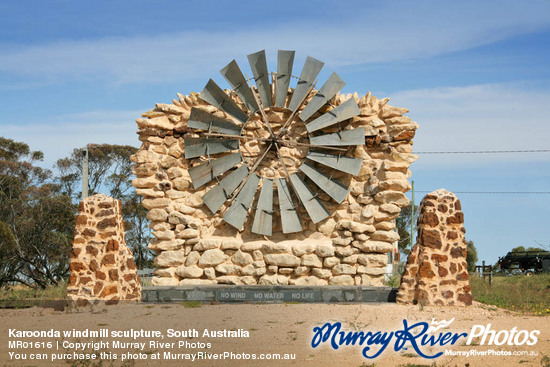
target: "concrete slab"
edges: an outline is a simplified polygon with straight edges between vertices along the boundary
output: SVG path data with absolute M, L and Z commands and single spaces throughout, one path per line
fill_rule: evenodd
M 254 285 L 249 286 L 239 285 L 190 285 L 186 286 L 143 287 L 143 302 L 156 303 L 163 303 L 191 301 L 225 303 L 282 303 L 286 302 L 299 303 L 334 303 L 347 302 L 351 303 L 386 302 L 395 302 L 397 289 L 389 287 L 347 286 L 276 286 Z

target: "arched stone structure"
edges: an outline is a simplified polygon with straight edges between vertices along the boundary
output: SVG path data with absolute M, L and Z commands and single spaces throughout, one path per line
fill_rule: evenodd
M 180 94 L 169 104 L 161 103 L 137 120 L 139 138 L 142 142 L 141 149 L 132 157 L 136 178 L 133 183 L 138 194 L 143 196 L 143 205 L 149 210 L 148 214 L 155 237 L 148 246 L 157 252 L 154 285 L 215 284 L 273 284 L 322 285 L 326 284 L 357 285 L 381 285 L 387 262 L 387 253 L 392 251 L 399 237 L 395 231 L 395 219 L 403 206 L 409 203 L 404 193 L 410 190 L 410 164 L 417 158 L 411 153 L 413 138 L 418 125 L 405 115 L 409 110 L 388 105 L 388 98 L 378 99 L 369 93 L 361 98 L 357 95 L 338 95 L 329 102 L 334 108 L 349 98 L 355 98 L 361 113 L 349 121 L 348 127 L 365 127 L 365 144 L 352 149 L 348 155 L 364 160 L 357 177 L 341 177 L 351 188 L 351 193 L 340 205 L 321 192 L 318 197 L 333 215 L 317 224 L 312 223 L 303 208 L 298 208 L 304 232 L 282 235 L 278 221 L 274 221 L 273 236 L 268 238 L 252 233 L 247 225 L 241 233 L 221 220 L 226 206 L 213 215 L 200 199 L 212 186 L 214 182 L 196 190 L 192 188 L 188 168 L 200 164 L 200 159 L 184 159 L 184 136 L 192 133 L 186 128 L 192 107 L 197 107 L 231 120 L 229 115 L 214 109 L 200 99 L 196 93 L 185 96 Z M 273 107 L 267 110 L 273 120 L 284 119 L 286 110 Z M 253 155 L 256 148 L 253 144 L 242 144 L 243 156 Z M 258 123 L 253 120 L 244 127 L 243 135 L 258 128 Z M 226 91 L 237 104 L 242 105 L 233 91 Z M 287 163 L 298 165 L 300 160 L 294 155 Z M 335 172 L 333 177 L 340 178 L 339 173 Z

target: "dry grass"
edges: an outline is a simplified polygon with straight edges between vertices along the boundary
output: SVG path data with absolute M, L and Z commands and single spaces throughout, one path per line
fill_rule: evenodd
M 537 315 L 550 316 L 550 274 L 538 274 L 531 276 L 519 275 L 506 277 L 502 276 L 494 276 L 492 285 L 477 275 L 472 275 L 470 279 L 470 284 L 472 288 L 472 293 L 476 301 L 486 304 L 508 309 Z
M 44 289 L 38 287 L 34 288 L 21 285 L 8 286 L 0 289 L 0 307 L 6 307 L 15 308 L 28 307 L 42 304 L 49 301 L 64 300 L 66 296 L 67 283 L 65 282 L 55 286 L 51 286 Z

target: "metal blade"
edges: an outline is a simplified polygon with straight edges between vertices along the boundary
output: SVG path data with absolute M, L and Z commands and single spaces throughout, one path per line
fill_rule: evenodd
M 271 86 L 269 79 L 267 64 L 266 59 L 265 50 L 264 50 L 248 55 L 249 63 L 254 76 L 260 97 L 263 107 L 268 107 L 273 105 L 272 99 Z
M 279 203 L 283 232 L 284 233 L 294 233 L 302 231 L 302 227 L 296 209 L 294 208 L 287 182 L 284 178 L 277 178 L 277 183 Z
M 263 178 L 262 187 L 258 201 L 257 208 L 252 228 L 252 232 L 263 235 L 270 236 L 272 235 L 272 223 L 273 201 L 273 180 L 267 178 Z
M 324 63 L 309 56 L 307 58 L 298 82 L 288 108 L 293 111 L 297 108 L 300 102 L 307 92 L 313 83 L 322 68 Z
M 253 95 L 253 91 L 250 89 L 246 80 L 236 61 L 232 60 L 227 66 L 223 68 L 220 72 L 228 82 L 239 97 L 243 102 L 247 108 L 252 114 L 256 112 L 259 108 Z
M 304 110 L 300 113 L 300 117 L 302 121 L 306 121 L 308 119 L 324 105 L 331 99 L 345 86 L 345 82 L 335 73 L 333 73 L 317 93 L 313 97 L 308 103 Z
M 315 184 L 325 192 L 333 199 L 337 202 L 340 203 L 346 198 L 350 191 L 351 190 L 338 181 L 327 176 L 320 172 L 316 169 L 304 163 L 299 168 L 302 172 L 308 176 Z
M 260 177 L 255 173 L 250 176 L 250 177 L 225 214 L 223 220 L 239 230 L 242 230 L 244 224 L 250 207 L 260 181 Z
M 216 159 L 213 159 L 191 168 L 188 171 L 192 180 L 193 186 L 196 189 L 209 182 L 221 174 L 232 168 L 242 161 L 242 157 L 240 153 L 233 153 Z
M 188 121 L 188 127 L 190 128 L 208 131 L 213 133 L 217 133 L 233 135 L 240 135 L 241 127 L 240 127 L 232 122 L 222 119 L 211 114 L 206 111 L 193 107 Z
M 310 133 L 335 124 L 353 117 L 359 115 L 360 111 L 357 103 L 354 98 L 351 98 L 346 101 L 330 111 L 325 113 L 321 116 L 307 124 L 306 127 Z
M 324 165 L 335 169 L 339 171 L 351 174 L 355 176 L 358 175 L 361 168 L 362 163 L 362 159 L 354 158 L 345 156 L 341 156 L 325 153 L 312 151 L 308 153 L 306 158 L 315 161 Z
M 185 158 L 187 159 L 230 151 L 235 150 L 239 148 L 239 139 L 219 139 L 197 138 L 184 138 L 185 152 Z
M 340 131 L 340 132 L 312 137 L 310 139 L 310 144 L 313 145 L 336 146 L 357 145 L 365 145 L 365 127 L 355 128 L 355 129 Z
M 236 103 L 211 79 L 209 81 L 199 96 L 203 100 L 215 107 L 225 112 L 234 117 L 240 121 L 244 123 L 248 120 L 248 115 L 238 107 Z
M 238 186 L 246 177 L 249 171 L 247 165 L 243 164 L 225 178 L 217 185 L 211 189 L 204 195 L 202 197 L 204 204 L 214 213 L 216 213 L 227 199 L 228 199 Z
M 277 73 L 275 84 L 276 97 L 276 101 L 275 105 L 278 107 L 285 107 L 286 100 L 292 72 L 295 51 L 278 50 Z
M 295 189 L 297 194 L 309 215 L 313 222 L 313 223 L 317 223 L 328 217 L 329 213 L 317 198 L 316 198 L 311 191 L 298 175 L 294 173 L 290 175 L 290 179 Z

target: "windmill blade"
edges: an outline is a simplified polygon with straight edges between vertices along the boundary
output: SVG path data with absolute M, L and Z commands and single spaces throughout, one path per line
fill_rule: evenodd
M 313 182 L 333 199 L 340 204 L 348 195 L 351 190 L 340 182 L 327 176 L 320 172 L 316 169 L 304 163 L 298 168 L 305 174 L 310 178 Z
M 239 139 L 220 139 L 198 138 L 184 138 L 185 152 L 185 158 L 187 159 L 214 154 L 235 150 L 239 148 Z
M 220 72 L 228 82 L 244 104 L 251 113 L 252 114 L 256 112 L 259 108 L 253 95 L 253 91 L 250 89 L 246 80 L 236 61 L 232 60 L 227 66 L 223 68 Z
M 353 129 L 341 131 L 340 132 L 312 137 L 310 139 L 310 145 L 329 146 L 336 146 L 359 145 L 365 145 L 365 128 L 363 127 Z
M 288 108 L 293 111 L 298 107 L 303 97 L 304 97 L 322 68 L 324 63 L 309 56 L 308 56 L 305 62 L 304 68 L 303 68 L 298 82 Z
M 252 232 L 263 235 L 270 236 L 272 235 L 272 222 L 273 200 L 273 180 L 267 178 L 263 178 L 262 187 L 258 201 L 257 207 L 252 228 Z
M 284 178 L 277 178 L 277 184 L 278 192 L 279 204 L 282 226 L 283 233 L 294 233 L 302 231 L 302 227 L 296 210 L 293 204 L 287 182 Z
M 223 220 L 237 229 L 242 230 L 244 224 L 250 207 L 260 181 L 260 177 L 255 173 L 248 177 L 249 178 L 225 214 Z
M 315 197 L 311 191 L 303 181 L 296 173 L 290 175 L 290 179 L 297 194 L 309 215 L 313 223 L 317 223 L 322 220 L 328 217 L 329 213 L 319 200 Z
M 247 122 L 248 115 L 238 107 L 236 103 L 211 79 L 209 81 L 199 96 L 203 100 L 215 107 L 216 107 L 234 117 L 243 123 Z
M 286 100 L 292 72 L 295 51 L 278 50 L 277 73 L 275 84 L 276 97 L 276 101 L 275 105 L 278 107 L 285 107 Z
M 213 159 L 191 168 L 188 171 L 190 175 L 194 189 L 196 189 L 209 182 L 218 176 L 242 162 L 242 157 L 240 153 L 234 153 L 215 159 Z
M 343 172 L 357 176 L 361 168 L 362 163 L 362 159 L 354 158 L 346 156 L 340 155 L 333 155 L 333 154 L 310 151 L 306 157 L 306 158 L 342 172 Z
M 247 165 L 243 164 L 222 180 L 219 184 L 215 186 L 202 196 L 203 201 L 208 208 L 215 214 L 223 204 L 231 195 L 242 181 L 247 177 L 249 171 Z
M 264 50 L 248 55 L 249 63 L 254 76 L 260 97 L 263 107 L 268 107 L 273 105 L 272 99 L 271 86 L 269 79 L 267 64 L 266 59 L 265 50 Z
M 208 131 L 208 132 L 225 134 L 232 135 L 240 135 L 241 127 L 231 122 L 218 117 L 206 111 L 193 107 L 188 121 L 188 127 L 190 128 Z
M 335 73 L 333 73 L 317 93 L 313 97 L 308 103 L 304 109 L 299 116 L 302 121 L 306 121 L 316 112 L 330 100 L 345 86 L 345 82 Z
M 332 110 L 322 115 L 316 119 L 307 124 L 306 127 L 309 133 L 319 130 L 326 127 L 331 126 L 340 122 L 361 114 L 359 108 L 354 98 L 349 99 Z M 309 103 L 305 108 L 309 107 Z

